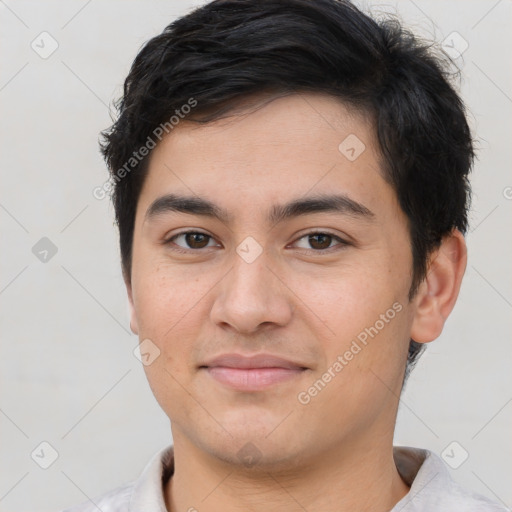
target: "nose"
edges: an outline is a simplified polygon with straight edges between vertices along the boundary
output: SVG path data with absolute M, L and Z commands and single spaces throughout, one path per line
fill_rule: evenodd
M 232 268 L 219 284 L 218 293 L 212 306 L 211 315 L 212 322 L 225 328 L 229 327 L 239 333 L 251 334 L 261 330 L 268 329 L 271 325 L 281 327 L 290 322 L 294 310 L 293 301 L 290 290 L 285 285 L 277 270 L 272 267 L 264 251 L 256 260 L 249 263 L 237 254 L 234 255 Z

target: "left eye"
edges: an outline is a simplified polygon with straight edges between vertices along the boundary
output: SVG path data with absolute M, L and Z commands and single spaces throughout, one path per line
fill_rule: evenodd
M 315 250 L 323 250 L 328 249 L 333 247 L 331 244 L 336 241 L 339 243 L 335 245 L 343 245 L 345 242 L 340 238 L 336 236 L 332 235 L 328 233 L 322 233 L 311 233 L 304 236 L 299 239 L 296 243 L 298 244 L 302 241 L 304 241 L 302 247 L 299 245 L 300 248 L 309 249 L 313 248 Z M 309 243 L 310 247 L 307 246 Z

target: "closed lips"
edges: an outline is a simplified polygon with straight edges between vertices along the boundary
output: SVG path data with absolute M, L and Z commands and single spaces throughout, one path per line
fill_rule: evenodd
M 245 356 L 238 354 L 223 354 L 212 359 L 199 367 L 206 368 L 221 367 L 239 369 L 277 368 L 281 368 L 293 370 L 300 370 L 308 368 L 302 364 L 298 363 L 276 356 L 268 354 L 261 354 L 249 356 Z

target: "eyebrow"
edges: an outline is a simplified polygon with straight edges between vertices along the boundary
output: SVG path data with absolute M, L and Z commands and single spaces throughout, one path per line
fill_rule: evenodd
M 295 199 L 283 205 L 274 205 L 270 208 L 267 218 L 268 222 L 273 225 L 294 217 L 322 212 L 335 213 L 365 220 L 372 220 L 376 215 L 365 206 L 343 194 L 335 194 L 333 195 L 319 195 L 311 197 Z M 206 199 L 196 196 L 184 196 L 173 194 L 167 194 L 156 199 L 148 208 L 145 215 L 145 220 L 148 221 L 158 216 L 171 212 L 178 212 L 192 215 L 209 217 L 217 219 L 228 225 L 232 219 L 232 215 L 217 205 Z

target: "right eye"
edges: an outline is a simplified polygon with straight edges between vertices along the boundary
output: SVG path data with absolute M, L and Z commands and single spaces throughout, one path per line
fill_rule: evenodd
M 196 231 L 186 231 L 174 235 L 166 241 L 166 244 L 171 242 L 187 252 L 194 251 L 208 247 L 216 246 L 214 242 L 213 246 L 208 244 L 214 241 L 213 237 L 204 233 Z M 181 240 L 181 243 L 177 242 Z

